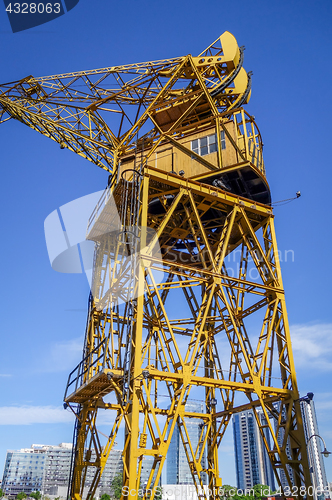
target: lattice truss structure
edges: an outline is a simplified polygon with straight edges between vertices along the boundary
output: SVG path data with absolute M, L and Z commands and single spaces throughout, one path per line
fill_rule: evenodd
M 218 43 L 214 44 L 197 57 L 188 56 L 152 62 L 140 63 L 38 78 L 28 76 L 20 81 L 1 85 L 0 103 L 1 107 L 0 116 L 3 122 L 11 117 L 15 118 L 96 164 L 111 173 L 120 155 L 135 148 L 134 141 L 145 125 L 145 134 L 155 143 L 161 140 L 162 132 L 167 132 L 174 137 L 173 131 L 177 131 L 176 137 L 192 122 L 206 111 L 209 115 L 211 103 L 217 116 L 220 112 L 237 107 L 248 99 L 251 86 L 250 79 L 242 66 L 243 53 L 237 46 L 231 34 L 225 34 L 224 51 Z M 171 127 L 157 122 L 161 109 L 175 108 L 179 119 Z
M 218 462 L 218 449 L 233 413 L 252 408 L 279 484 L 279 469 L 283 470 L 290 486 L 307 487 L 311 484 L 276 240 L 268 186 L 265 178 L 261 136 L 253 118 L 243 108 L 250 98 L 251 78 L 243 68 L 243 52 L 232 35 L 226 32 L 197 57 L 191 56 L 39 78 L 30 76 L 20 81 L 0 86 L 0 114 L 2 121 L 15 118 L 110 172 L 109 185 L 88 223 L 87 239 L 95 242 L 94 271 L 82 361 L 69 376 L 64 400 L 76 415 L 74 458 L 70 490 L 71 498 L 79 500 L 83 497 L 86 474 L 89 467 L 96 472 L 87 496 L 88 500 L 93 498 L 111 448 L 124 430 L 124 484 L 131 492 L 131 498 L 138 498 L 142 466 L 145 457 L 153 457 L 153 465 L 142 498 L 154 498 L 175 428 L 178 428 L 199 498 L 208 498 L 207 485 L 217 499 L 221 480 Z M 193 445 L 189 437 L 188 418 L 198 422 L 200 433 L 198 444 Z M 106 415 L 112 428 L 108 436 L 98 431 L 98 421 Z M 200 401 L 201 412 L 189 411 L 185 404 Z M 265 421 L 257 417 L 257 409 L 263 409 Z

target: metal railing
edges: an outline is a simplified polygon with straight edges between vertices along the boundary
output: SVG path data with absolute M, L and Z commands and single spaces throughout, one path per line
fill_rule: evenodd
M 265 176 L 265 168 L 263 158 L 263 144 L 260 132 L 253 116 L 249 115 L 244 109 L 240 109 L 234 112 L 233 117 L 235 126 L 236 142 L 248 160 Z
M 88 235 L 92 226 L 93 226 L 107 203 L 111 195 L 111 185 L 106 188 L 98 201 L 96 206 L 93 211 L 88 220 L 86 235 Z
M 265 170 L 262 151 L 259 149 L 251 137 L 248 140 L 249 159 L 252 164 L 265 175 Z
M 92 368 L 96 368 L 99 361 L 104 358 L 99 370 L 94 370 L 94 375 L 103 369 L 105 365 L 106 357 L 106 350 L 105 345 L 101 354 L 94 359 L 93 360 L 93 355 L 106 344 L 106 336 L 105 339 L 92 350 L 72 371 L 70 374 L 69 374 L 64 397 L 64 401 L 67 398 L 69 389 L 74 383 L 74 386 L 71 390 L 70 394 L 74 393 L 82 386 L 84 382 L 84 378 L 85 374 L 89 372 Z

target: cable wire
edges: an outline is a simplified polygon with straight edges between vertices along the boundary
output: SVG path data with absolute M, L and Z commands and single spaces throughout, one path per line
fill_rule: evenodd
M 300 197 L 301 197 L 301 193 L 302 192 L 298 191 L 296 192 L 296 196 L 288 199 L 281 200 L 271 203 L 272 206 L 282 206 L 292 202 Z

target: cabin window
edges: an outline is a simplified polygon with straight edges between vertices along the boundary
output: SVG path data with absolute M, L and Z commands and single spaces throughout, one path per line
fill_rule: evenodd
M 226 149 L 226 147 L 225 132 L 223 131 L 222 130 L 220 135 L 221 143 L 221 148 L 222 150 Z
M 201 156 L 207 155 L 217 151 L 217 139 L 216 134 L 212 134 L 198 139 L 193 140 L 191 143 L 191 150 L 197 154 Z M 222 130 L 220 140 L 221 138 L 221 148 L 223 151 L 226 147 L 225 134 Z

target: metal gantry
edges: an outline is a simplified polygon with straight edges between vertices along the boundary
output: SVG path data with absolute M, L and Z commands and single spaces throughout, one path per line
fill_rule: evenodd
M 214 498 L 218 498 L 221 481 L 218 459 L 218 448 L 233 414 L 248 409 L 253 410 L 277 480 L 281 485 L 278 471 L 283 470 L 289 484 L 300 489 L 311 484 L 274 224 L 269 188 L 265 176 L 261 136 L 254 119 L 243 107 L 250 99 L 252 76 L 243 69 L 243 51 L 230 33 L 226 32 L 199 55 L 36 78 L 29 76 L 19 81 L 0 86 L 0 119 L 15 118 L 111 173 L 108 186 L 88 224 L 87 239 L 95 242 L 94 269 L 82 361 L 69 376 L 64 400 L 76 414 L 74 455 L 70 493 L 72 499 L 93 498 L 110 451 L 118 435 L 124 427 L 123 484 L 132 499 L 139 496 L 141 470 L 144 457 L 154 457 L 153 466 L 142 497 L 154 499 L 174 431 L 177 425 L 199 498 L 209 498 L 204 478 Z M 200 420 L 199 445 L 192 446 L 187 426 L 188 418 Z M 106 441 L 98 430 L 99 417 L 106 412 L 112 428 Z M 190 412 L 185 405 L 192 400 L 201 401 L 202 412 Z M 83 491 L 89 467 L 95 472 L 89 492 Z M 258 419 L 257 409 L 264 411 L 265 419 Z M 114 219 L 120 221 L 115 231 Z

